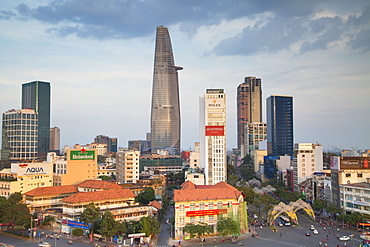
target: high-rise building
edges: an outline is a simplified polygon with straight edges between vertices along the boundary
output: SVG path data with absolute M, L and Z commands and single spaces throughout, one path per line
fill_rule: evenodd
M 214 185 L 221 181 L 226 181 L 227 177 L 226 150 L 226 95 L 223 89 L 207 89 L 204 97 L 200 97 L 200 167 L 203 168 L 205 175 L 205 185 Z
M 294 151 L 293 150 L 293 97 L 291 96 L 272 95 L 267 98 L 267 106 L 266 104 L 267 112 L 267 145 L 268 155 L 278 156 L 282 156 L 286 155 L 293 156 Z
M 60 128 L 58 127 L 51 127 L 50 130 L 50 151 L 58 152 L 57 153 L 59 156 L 60 146 Z
M 3 113 L 2 128 L 2 146 L 1 159 L 6 160 L 33 160 L 37 159 L 37 148 L 38 133 L 37 129 L 38 125 L 38 113 L 31 109 L 24 109 L 16 110 L 12 109 L 7 111 L 8 112 Z
M 107 144 L 107 149 L 108 153 L 117 152 L 117 146 L 118 148 L 117 142 L 117 138 L 110 138 L 109 136 L 99 135 L 95 138 L 94 137 L 94 142 L 100 144 Z
M 38 158 L 45 159 L 48 152 L 50 148 L 50 95 L 50 82 L 34 81 L 32 82 L 22 84 L 22 109 L 31 109 L 35 110 L 38 114 Z
M 181 132 L 180 105 L 179 100 L 178 70 L 182 70 L 182 67 L 175 66 L 170 37 L 167 27 L 157 26 L 156 39 L 154 65 L 152 94 L 151 117 L 151 152 L 156 154 L 158 150 L 165 149 L 175 153 L 169 153 L 172 154 L 180 154 Z
M 250 155 L 252 152 L 252 150 L 258 150 L 260 142 L 266 140 L 267 138 L 267 128 L 266 123 L 258 122 L 253 122 L 245 125 L 245 142 L 244 140 L 245 153 Z
M 240 84 L 237 89 L 237 124 L 238 148 L 241 152 L 243 157 L 245 154 L 245 146 L 245 125 L 249 123 L 258 122 L 262 122 L 262 96 L 261 79 L 254 77 L 244 77 L 244 83 Z

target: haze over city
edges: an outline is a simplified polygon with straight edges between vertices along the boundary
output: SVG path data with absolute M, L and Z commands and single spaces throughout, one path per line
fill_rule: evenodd
M 163 25 L 169 28 L 176 65 L 184 68 L 179 74 L 181 115 L 182 119 L 182 149 L 187 149 L 199 140 L 199 96 L 204 95 L 206 88 L 224 88 L 227 99 L 227 131 L 228 149 L 236 147 L 236 88 L 248 75 L 262 78 L 263 108 L 265 112 L 265 99 L 272 94 L 292 95 L 294 100 L 294 142 L 320 142 L 326 150 L 333 147 L 363 149 L 370 147 L 370 132 L 367 128 L 370 118 L 369 110 L 370 74 L 370 1 L 231 1 L 106 1 L 91 0 L 59 1 L 13 1 L 0 2 L 0 43 L 2 47 L 0 51 L 0 112 L 21 108 L 21 83 L 37 80 L 51 82 L 52 101 L 51 126 L 61 127 L 61 145 L 67 145 L 92 143 L 94 137 L 101 134 L 119 138 L 119 146 L 127 147 L 127 140 L 145 139 L 145 133 L 150 132 L 150 112 L 156 25 Z

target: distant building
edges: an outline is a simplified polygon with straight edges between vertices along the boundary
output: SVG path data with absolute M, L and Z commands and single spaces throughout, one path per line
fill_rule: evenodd
M 244 77 L 244 83 L 240 84 L 237 89 L 237 114 L 238 148 L 242 153 L 242 159 L 245 155 L 244 151 L 248 148 L 244 147 L 246 138 L 245 137 L 245 125 L 255 122 L 262 122 L 262 94 L 261 79 L 254 77 Z
M 2 142 L 1 159 L 6 160 L 11 160 L 15 161 L 19 160 L 26 160 L 28 161 L 37 159 L 38 149 L 38 120 L 39 114 L 31 109 L 23 109 L 17 110 L 13 109 L 3 113 L 2 126 Z
M 167 28 L 162 26 L 158 26 L 156 32 L 156 38 L 152 94 L 151 117 L 151 153 L 156 154 L 158 150 L 171 148 L 173 152 L 169 154 L 177 155 L 180 153 L 181 137 L 181 121 L 179 95 L 178 76 L 178 71 L 184 69 L 175 65 L 169 32 Z
M 150 149 L 151 145 L 151 142 L 147 140 L 129 140 L 128 143 L 128 150 L 138 151 L 143 152 Z
M 260 142 L 266 140 L 267 138 L 267 128 L 266 123 L 258 122 L 255 122 L 251 123 L 245 124 L 245 130 L 244 134 L 245 138 L 244 145 L 245 149 L 242 156 L 243 157 L 247 154 L 251 155 L 252 151 L 257 149 L 258 151 Z
M 139 172 L 141 172 L 145 170 L 145 169 L 150 170 L 157 171 L 158 174 L 167 174 L 173 172 L 178 172 L 182 170 L 183 162 L 183 161 L 179 155 L 161 155 L 153 154 L 149 156 L 140 156 L 140 168 Z
M 294 97 L 290 96 L 273 95 L 267 98 L 267 106 L 266 104 L 267 112 L 267 145 L 268 155 L 277 156 L 284 156 L 286 155 L 293 156 L 293 115 L 293 98 Z
M 218 183 L 221 181 L 226 181 L 227 177 L 226 150 L 226 95 L 223 89 L 207 89 L 205 95 L 200 98 L 200 166 L 204 171 L 206 180 L 205 185 L 213 185 Z
M 46 159 L 47 153 L 50 149 L 50 107 L 51 103 L 50 82 L 34 81 L 32 82 L 22 84 L 22 109 L 32 109 L 38 113 L 38 158 Z
M 60 151 L 60 128 L 58 127 L 51 127 L 50 130 L 50 151 L 55 152 L 59 155 Z
M 100 144 L 107 144 L 107 149 L 108 153 L 115 152 L 117 152 L 118 145 L 117 142 L 117 138 L 110 138 L 109 136 L 99 135 L 95 138 L 94 137 L 94 142 Z
M 117 152 L 116 157 L 116 178 L 119 183 L 136 183 L 139 178 L 139 173 L 140 155 L 140 151 L 127 151 L 123 152 Z

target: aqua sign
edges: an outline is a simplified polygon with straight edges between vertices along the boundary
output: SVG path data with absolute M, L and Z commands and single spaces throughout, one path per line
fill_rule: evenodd
M 95 158 L 95 151 L 88 151 L 84 149 L 83 149 L 79 151 L 70 151 L 70 160 L 94 160 Z

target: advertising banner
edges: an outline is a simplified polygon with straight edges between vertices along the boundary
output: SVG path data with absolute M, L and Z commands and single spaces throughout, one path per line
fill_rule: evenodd
M 211 210 L 204 210 L 194 211 L 190 211 L 186 212 L 186 216 L 188 217 L 199 216 L 214 215 L 225 214 L 227 213 L 227 209 L 215 209 Z
M 72 160 L 94 160 L 95 158 L 95 151 L 93 150 L 88 150 L 82 149 L 78 151 L 74 150 L 71 150 L 70 152 L 69 159 Z
M 77 228 L 81 228 L 87 230 L 88 230 L 91 224 L 86 224 L 82 222 L 79 222 L 68 220 L 68 226 Z
M 225 135 L 224 126 L 205 126 L 206 130 L 205 129 L 206 133 L 206 136 L 223 136 Z

